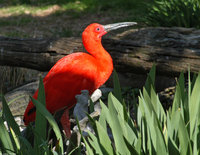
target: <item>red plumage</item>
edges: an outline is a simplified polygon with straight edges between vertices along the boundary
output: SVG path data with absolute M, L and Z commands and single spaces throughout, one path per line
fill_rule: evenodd
M 106 52 L 101 43 L 101 37 L 107 33 L 103 26 L 99 24 L 95 23 L 88 26 L 84 31 L 82 35 L 83 44 L 86 49 L 89 53 L 83 53 L 81 52 L 68 55 L 59 60 L 51 69 L 43 80 L 45 90 L 46 100 L 46 107 L 52 114 L 59 110 L 65 107 L 70 108 L 76 103 L 75 96 L 76 95 L 81 93 L 81 90 L 88 90 L 90 94 L 95 90 L 105 83 L 111 74 L 113 69 L 113 64 L 111 56 Z M 24 121 L 25 125 L 27 125 L 35 120 L 35 112 L 33 103 L 30 101 L 28 105 L 24 114 Z M 33 98 L 37 99 L 37 95 L 38 91 L 37 90 L 33 97 Z

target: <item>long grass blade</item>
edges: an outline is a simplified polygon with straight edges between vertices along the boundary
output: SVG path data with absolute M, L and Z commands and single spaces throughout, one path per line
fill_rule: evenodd
M 144 88 L 145 88 L 148 94 L 151 94 L 150 91 L 151 91 L 151 87 L 153 87 L 154 91 L 155 89 L 154 85 L 155 87 L 155 82 L 156 68 L 154 63 L 147 77 L 147 80 L 146 80 Z
M 114 70 L 113 73 L 113 80 L 114 88 L 113 93 L 116 98 L 122 103 L 123 102 L 121 88 L 118 76 L 116 70 Z
M 189 139 L 189 135 L 186 128 L 185 124 L 183 120 L 182 115 L 180 115 L 179 127 L 178 132 L 179 139 L 180 145 L 180 154 L 192 154 L 191 148 L 191 144 Z
M 16 150 L 19 151 L 20 149 L 20 143 L 18 138 L 15 133 L 12 129 L 11 127 L 10 130 L 12 136 L 14 140 L 14 142 L 16 146 Z
M 18 125 L 15 121 L 13 116 L 9 108 L 4 96 L 2 96 L 3 113 L 4 118 L 7 123 L 9 128 L 12 128 L 17 136 L 21 136 L 21 133 Z
M 113 148 L 112 149 L 112 144 L 107 133 L 107 130 L 103 130 L 105 129 L 99 124 L 101 123 L 96 122 L 97 131 L 100 145 L 101 145 L 108 154 L 109 155 L 114 155 Z
M 64 150 L 63 146 L 63 142 L 60 130 L 56 122 L 53 117 L 46 108 L 45 106 L 38 101 L 31 97 L 31 99 L 33 103 L 42 115 L 47 119 L 53 130 L 56 136 L 58 141 L 59 141 L 58 144 L 61 150 L 60 150 L 61 152 L 59 153 L 63 154 Z
M 199 73 L 195 83 L 194 86 L 193 90 L 192 91 L 190 100 L 189 109 L 190 125 L 190 136 L 192 139 L 193 135 L 195 126 L 197 118 L 198 115 L 199 117 L 200 107 L 200 97 L 199 93 L 200 87 L 200 73 Z
M 14 145 L 13 147 L 12 141 L 9 135 L 8 131 L 5 126 L 4 124 L 4 120 L 0 117 L 0 142 L 2 146 L 1 145 L 1 150 L 4 152 L 9 154 L 10 152 L 10 154 L 14 152 L 15 152 Z
M 47 126 L 47 123 L 46 118 L 42 115 L 38 109 L 37 107 L 36 112 L 36 117 L 35 126 L 35 130 L 34 135 L 35 133 L 34 140 L 34 149 L 36 150 L 37 154 L 44 154 L 43 150 L 41 146 L 43 144 L 47 137 L 46 136 L 47 132 L 46 134 L 47 128 L 46 130 Z M 37 98 L 40 103 L 44 106 L 46 106 L 45 103 L 45 92 L 42 78 L 40 78 L 39 89 L 38 94 L 38 98 Z

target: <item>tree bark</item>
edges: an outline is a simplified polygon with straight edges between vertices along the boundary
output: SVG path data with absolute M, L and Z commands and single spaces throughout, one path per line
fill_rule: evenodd
M 182 71 L 187 72 L 189 66 L 192 72 L 198 72 L 200 69 L 200 30 L 189 28 L 159 28 L 145 28 L 126 31 L 111 38 L 103 38 L 102 41 L 104 47 L 111 55 L 113 59 L 114 65 L 118 72 L 127 73 L 143 74 L 148 72 L 153 64 L 154 62 L 157 67 L 157 73 L 161 75 L 173 76 L 177 75 Z M 0 65 L 16 66 L 30 68 L 42 71 L 48 71 L 55 63 L 59 59 L 68 54 L 79 51 L 85 51 L 80 38 L 73 38 L 47 39 L 23 39 L 0 37 Z

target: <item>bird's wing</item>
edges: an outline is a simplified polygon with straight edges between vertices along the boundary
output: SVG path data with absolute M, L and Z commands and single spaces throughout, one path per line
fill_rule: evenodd
M 98 71 L 96 63 L 93 57 L 88 54 L 82 53 L 74 53 L 76 54 L 71 54 L 68 56 L 64 57 L 57 62 L 52 68 L 46 76 L 43 81 L 45 89 L 46 101 L 46 106 L 48 110 L 52 113 L 56 112 L 56 111 L 65 107 L 69 107 L 73 106 L 76 102 L 75 97 L 75 95 L 80 94 L 80 90 L 86 89 L 90 91 L 90 95 L 98 86 L 95 80 L 98 79 Z M 29 105 L 28 105 L 24 115 L 24 120 L 26 124 L 27 124 L 35 119 L 35 108 L 32 102 L 29 102 Z M 33 97 L 37 99 L 37 90 Z
M 75 104 L 75 95 L 80 94 L 80 91 L 85 89 L 89 90 L 90 94 L 98 87 L 98 83 L 96 82 L 98 78 L 98 74 L 96 62 L 95 62 L 93 57 L 88 54 L 82 53 L 77 53 L 70 55 L 63 58 L 57 62 L 44 79 L 45 93 L 47 98 L 46 102 L 47 104 L 47 108 L 50 112 L 54 113 L 54 112 L 67 104 L 69 107 Z
M 43 81 L 45 83 L 52 79 L 53 79 L 57 76 L 62 75 L 70 76 L 75 75 L 91 77 L 91 78 L 98 74 L 97 68 L 97 64 L 96 61 L 91 55 L 84 53 L 78 52 L 80 53 L 74 53 L 64 57 L 57 62 L 48 73 L 46 76 Z M 71 76 L 69 79 L 72 78 Z

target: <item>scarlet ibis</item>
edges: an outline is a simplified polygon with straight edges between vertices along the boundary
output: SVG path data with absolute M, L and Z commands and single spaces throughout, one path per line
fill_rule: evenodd
M 97 23 L 90 24 L 84 31 L 82 34 L 82 38 L 83 44 L 85 48 L 89 54 L 81 52 L 71 54 L 64 57 L 57 62 L 51 69 L 43 80 L 45 90 L 46 100 L 46 107 L 52 114 L 59 110 L 65 107 L 68 109 L 75 105 L 76 101 L 75 99 L 75 95 L 80 94 L 81 90 L 88 90 L 90 94 L 95 90 L 105 83 L 111 74 L 113 69 L 113 63 L 112 59 L 110 55 L 103 47 L 101 43 L 102 36 L 106 34 L 107 32 L 123 27 L 131 26 L 137 24 L 134 22 L 121 22 L 123 23 L 118 23 L 106 25 L 101 25 Z M 36 109 L 31 101 L 30 101 L 25 111 L 24 116 L 24 121 L 25 125 L 27 125 L 35 120 L 35 113 Z M 38 89 L 34 94 L 33 98 L 37 99 Z

